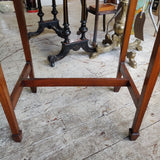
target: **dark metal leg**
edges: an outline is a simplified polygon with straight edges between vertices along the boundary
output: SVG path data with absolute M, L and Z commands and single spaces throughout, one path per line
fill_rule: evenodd
M 8 121 L 9 125 L 11 129 L 12 135 L 13 140 L 16 142 L 20 142 L 22 138 L 22 132 L 19 128 L 18 124 L 14 111 L 11 101 L 8 90 L 5 79 L 3 73 L 1 66 L 0 64 L 0 101 L 2 105 L 4 112 Z
M 52 13 L 54 17 L 53 20 L 57 20 L 57 17 L 56 17 L 58 13 L 58 12 L 56 8 L 56 4 L 55 0 L 52 0 L 52 12 L 50 13 Z
M 95 47 L 96 47 L 97 43 L 96 44 L 97 38 L 98 22 L 99 16 L 99 15 L 96 14 L 95 17 L 94 32 L 92 45 Z
M 63 10 L 64 22 L 63 27 L 64 25 L 64 32 L 63 30 L 64 40 L 65 38 L 64 43 L 67 43 L 68 45 L 69 41 L 69 36 L 71 33 L 69 26 L 68 13 L 68 0 L 63 0 Z
M 36 32 L 30 32 L 28 33 L 28 37 L 29 39 L 34 36 L 36 36 L 40 34 L 44 31 L 44 26 L 42 24 L 44 23 L 43 18 L 44 14 L 42 10 L 41 0 L 37 0 L 38 4 L 38 10 L 39 10 L 37 15 L 40 17 L 39 26 Z
M 83 40 L 86 39 L 85 34 L 88 30 L 88 28 L 86 26 L 86 21 L 87 17 L 86 19 L 87 13 L 86 4 L 86 0 L 82 0 L 82 10 L 81 14 L 82 12 L 81 17 L 81 28 L 80 26 L 79 30 L 81 34 L 81 38 L 79 39 Z
M 56 8 L 56 4 L 55 0 L 52 0 L 52 9 L 51 13 L 53 14 L 53 20 L 43 21 L 43 18 L 44 14 L 42 10 L 41 0 L 38 0 L 38 6 L 39 10 L 38 15 L 40 17 L 39 26 L 36 32 L 29 32 L 28 34 L 28 38 L 30 38 L 34 36 L 36 36 L 40 34 L 44 31 L 45 28 L 52 29 L 55 31 L 58 36 L 63 37 L 62 30 L 64 30 L 60 27 L 59 23 L 59 19 L 58 21 L 57 16 L 58 12 Z
M 103 15 L 103 30 L 105 33 L 106 25 L 106 23 L 105 25 L 106 21 L 106 15 Z
M 86 12 L 85 21 L 86 24 L 88 16 L 88 11 L 86 7 Z M 77 32 L 77 35 L 81 35 L 81 31 L 79 30 L 83 27 L 81 26 Z M 83 2 L 84 4 L 83 0 L 81 0 L 81 4 L 83 7 Z M 84 23 L 82 21 L 81 19 L 81 23 Z M 82 14 L 81 16 L 83 16 Z M 82 12 L 83 14 L 83 11 Z M 88 29 L 87 30 L 88 32 Z
M 92 43 L 93 47 L 96 47 L 97 43 L 96 42 L 97 36 L 98 24 L 99 14 L 98 16 L 99 8 L 99 0 L 96 0 L 96 9 L 95 13 L 96 11 L 95 16 L 95 20 L 94 29 L 93 42 Z
M 49 60 L 51 66 L 54 67 L 55 65 L 55 61 L 57 61 L 63 58 L 68 54 L 70 49 L 69 49 L 68 45 L 70 41 L 69 40 L 69 36 L 71 33 L 69 26 L 68 17 L 68 4 L 67 0 L 63 0 L 63 10 L 64 22 L 63 24 L 64 28 L 62 33 L 64 38 L 64 42 L 62 42 L 62 48 L 59 54 L 55 56 L 48 56 L 48 60 Z
M 70 43 L 69 36 L 71 32 L 69 27 L 68 16 L 68 5 L 67 0 L 63 0 L 63 4 L 64 18 L 64 28 L 63 32 L 64 42 L 62 42 L 62 48 L 59 54 L 55 56 L 48 56 L 48 60 L 49 60 L 51 66 L 53 67 L 55 64 L 55 62 L 63 58 L 68 54 L 71 49 L 75 51 L 80 50 L 78 49 L 82 48 L 87 52 L 94 52 L 97 50 L 94 48 L 90 48 L 88 43 L 88 39 L 86 38 L 85 34 L 88 30 L 86 26 L 86 0 L 81 0 L 82 4 L 82 11 L 81 28 L 80 26 L 79 31 L 81 35 L 81 37 L 79 41 L 77 41 Z

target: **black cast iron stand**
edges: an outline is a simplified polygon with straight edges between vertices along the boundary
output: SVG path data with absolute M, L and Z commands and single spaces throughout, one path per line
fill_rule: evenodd
M 38 4 L 38 16 L 40 17 L 39 26 L 36 32 L 30 32 L 28 33 L 28 37 L 29 39 L 34 36 L 36 36 L 40 34 L 44 31 L 45 28 L 52 29 L 56 32 L 58 36 L 63 37 L 62 33 L 63 29 L 61 28 L 59 24 L 59 20 L 57 18 L 58 11 L 56 9 L 56 1 L 54 0 L 52 0 L 52 9 L 51 13 L 53 14 L 53 20 L 44 21 L 43 18 L 44 14 L 42 10 L 41 0 L 37 0 Z
M 33 36 L 34 36 L 38 35 L 44 31 L 44 28 L 53 29 L 59 37 L 64 38 L 64 40 L 62 43 L 62 48 L 60 52 L 55 56 L 51 56 L 53 55 L 48 56 L 48 59 L 52 67 L 55 66 L 55 62 L 62 59 L 63 58 L 68 54 L 71 49 L 75 51 L 79 50 L 81 48 L 87 52 L 94 53 L 92 52 L 96 52 L 96 48 L 93 48 L 89 46 L 89 41 L 86 37 L 85 34 L 88 30 L 88 28 L 86 26 L 86 0 L 81 0 L 82 9 L 81 14 L 81 25 L 79 29 L 79 31 L 81 35 L 80 39 L 71 43 L 69 39 L 69 36 L 71 33 L 69 26 L 68 13 L 68 2 L 67 0 L 63 0 L 63 13 L 64 19 L 63 28 L 59 26 L 59 21 L 56 16 L 58 12 L 57 12 L 56 8 L 56 4 L 55 0 L 52 0 L 52 6 L 53 8 L 51 13 L 52 13 L 54 17 L 53 20 L 45 21 L 43 21 L 43 18 L 44 14 L 42 11 L 41 1 L 39 0 L 38 1 L 38 6 L 39 10 L 38 15 L 40 17 L 39 26 L 38 30 L 36 32 L 32 32 L 28 33 L 28 37 L 30 38 Z
M 81 38 L 77 41 L 70 43 L 69 36 L 71 33 L 69 26 L 68 17 L 68 4 L 67 0 L 63 0 L 63 6 L 64 22 L 64 26 L 63 35 L 64 41 L 62 43 L 62 48 L 59 54 L 55 56 L 48 56 L 48 60 L 49 60 L 51 66 L 53 67 L 55 64 L 55 62 L 63 58 L 68 54 L 71 49 L 75 51 L 80 50 L 78 49 L 83 48 L 86 52 L 90 52 L 91 53 L 96 52 L 96 48 L 93 48 L 89 47 L 88 41 L 89 41 L 85 36 L 85 34 L 88 30 L 86 26 L 86 0 L 82 0 L 82 6 L 81 23 L 81 27 L 79 29 L 81 36 Z

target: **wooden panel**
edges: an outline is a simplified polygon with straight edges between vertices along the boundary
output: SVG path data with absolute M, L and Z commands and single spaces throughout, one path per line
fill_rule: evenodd
M 42 87 L 49 86 L 47 87 L 52 86 L 127 86 L 128 82 L 128 80 L 126 79 L 107 78 L 35 78 L 33 79 L 27 79 L 22 81 L 22 86 L 26 87 L 26 86 L 31 87 L 40 86 Z
M 129 3 L 127 14 L 126 22 L 125 27 L 125 28 L 122 40 L 121 50 L 120 54 L 119 65 L 117 74 L 117 78 L 120 78 L 122 75 L 120 71 L 122 61 L 123 62 L 125 62 L 125 60 L 128 48 L 129 41 L 132 27 L 133 22 L 135 14 L 137 3 L 138 0 L 130 0 Z M 120 90 L 120 87 L 115 87 L 114 91 L 117 92 Z

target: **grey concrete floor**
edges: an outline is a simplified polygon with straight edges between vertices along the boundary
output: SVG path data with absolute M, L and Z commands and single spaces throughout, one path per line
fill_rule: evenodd
M 32 94 L 29 88 L 24 88 L 23 92 L 16 107 L 15 111 L 20 127 L 23 131 L 23 139 L 21 143 L 12 142 L 10 129 L 1 106 L 0 108 L 0 159 L 7 160 L 79 160 L 83 159 L 90 160 L 159 160 L 160 158 L 160 105 L 159 101 L 160 97 L 160 79 L 158 78 L 157 82 L 140 130 L 140 137 L 135 141 L 129 141 L 128 136 L 128 130 L 131 126 L 135 112 L 135 107 L 127 89 L 122 87 L 119 93 L 113 93 L 113 87 L 72 87 L 66 88 L 62 87 L 46 88 L 38 88 L 37 94 Z M 30 44 L 32 53 L 34 68 L 36 77 L 115 77 L 116 75 L 120 50 L 118 48 L 110 52 L 101 54 L 96 59 L 89 59 L 88 54 L 81 50 L 75 52 L 71 51 L 69 55 L 62 60 L 56 63 L 54 68 L 50 67 L 47 60 L 47 56 L 51 54 L 56 54 L 60 51 L 62 39 L 57 37 L 53 31 L 45 30 L 44 33 L 30 40 Z M 4 71 L 10 94 L 20 74 L 25 63 L 22 47 L 16 21 L 15 14 L 10 12 L 4 14 L 0 13 L 0 60 Z M 127 67 L 131 74 L 140 92 L 141 91 L 155 37 L 153 37 L 154 29 L 148 16 L 145 25 L 145 39 L 142 43 L 143 51 L 137 52 L 136 60 L 138 64 L 137 70 L 132 68 L 128 65 L 128 60 L 126 60 Z M 73 34 L 69 37 L 73 40 L 79 37 L 75 34 L 80 25 L 80 8 L 79 1 L 70 1 L 69 5 L 71 30 Z M 26 13 L 27 27 L 29 31 L 35 31 L 37 27 L 38 18 L 36 14 L 30 14 Z M 89 29 L 87 36 L 91 41 L 93 30 L 94 17 L 90 15 L 87 25 Z M 99 45 L 104 37 L 101 23 L 103 19 L 100 19 L 98 38 Z M 45 19 L 51 19 L 50 10 L 49 6 L 44 8 L 45 15 Z M 62 24 L 62 6 L 58 6 L 60 23 Z

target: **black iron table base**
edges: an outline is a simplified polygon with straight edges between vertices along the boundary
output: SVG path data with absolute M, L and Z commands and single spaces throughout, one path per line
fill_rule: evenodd
M 29 32 L 28 35 L 29 40 L 30 38 L 36 36 L 40 34 L 44 31 L 45 28 L 52 29 L 55 31 L 58 36 L 62 37 L 62 33 L 63 29 L 60 27 L 59 22 L 58 20 L 50 20 L 46 21 L 43 21 L 39 22 L 39 26 L 36 32 Z
M 66 43 L 62 42 L 62 48 L 59 54 L 55 56 L 50 55 L 49 57 L 48 55 L 48 59 L 49 61 L 51 66 L 53 67 L 55 66 L 55 62 L 62 59 L 63 58 L 68 54 L 70 50 L 72 50 L 77 51 L 81 48 L 87 52 L 92 52 L 90 53 L 96 52 L 96 49 L 94 48 L 89 47 L 88 42 L 89 40 L 87 39 L 85 40 L 81 40 L 70 43 Z
M 86 8 L 86 0 L 81 0 L 82 9 L 81 18 L 81 26 L 79 29 L 79 33 L 81 34 L 81 38 L 77 41 L 70 43 L 69 36 L 71 33 L 69 26 L 68 17 L 68 2 L 67 0 L 63 0 L 63 13 L 64 19 L 63 28 L 59 25 L 59 21 L 57 18 L 58 10 L 57 12 L 56 5 L 56 1 L 54 0 L 52 0 L 52 8 L 53 8 L 51 13 L 53 14 L 53 20 L 43 21 L 43 18 L 44 14 L 42 10 L 41 1 L 42 0 L 38 0 L 38 6 L 39 10 L 38 15 L 40 17 L 39 26 L 36 32 L 29 32 L 28 34 L 28 38 L 39 35 L 40 34 L 44 31 L 45 28 L 52 29 L 54 30 L 59 37 L 64 38 L 64 40 L 62 43 L 62 48 L 58 55 L 54 56 L 52 55 L 48 56 L 48 58 L 49 62 L 52 67 L 55 66 L 55 62 L 62 59 L 63 58 L 68 54 L 70 50 L 78 51 L 81 47 L 84 51 L 91 53 L 96 52 L 96 48 L 93 48 L 89 46 L 89 41 L 85 36 L 85 34 L 88 30 L 86 26 L 86 13 L 87 15 Z

